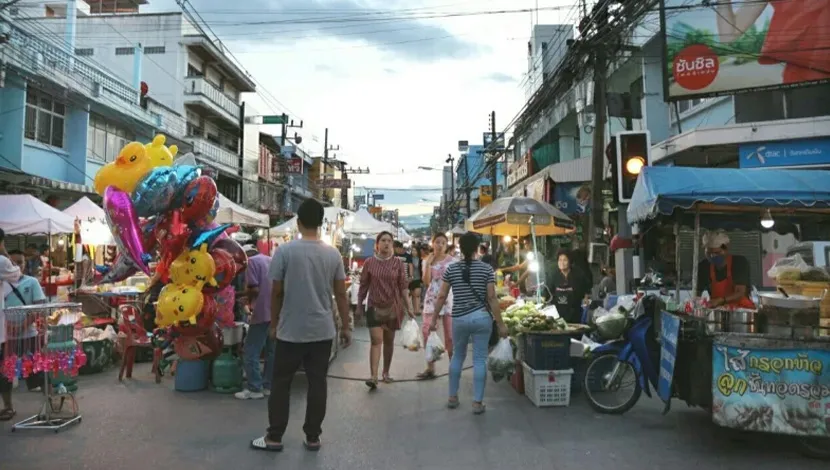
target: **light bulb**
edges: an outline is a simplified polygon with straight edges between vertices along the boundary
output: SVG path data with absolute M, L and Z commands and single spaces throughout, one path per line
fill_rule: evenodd
M 353 271 L 357 270 L 358 266 L 358 264 L 355 260 L 354 262 L 352 262 L 351 268 Z
M 509 235 L 507 235 L 503 237 L 504 244 L 505 243 L 510 243 L 512 241 L 512 237 Z
M 531 262 L 535 260 L 535 253 L 533 252 L 528 252 L 526 256 L 526 259 Z
M 448 230 L 445 234 L 447 238 L 450 238 L 452 235 L 453 234 L 449 231 Z
M 64 239 L 62 238 L 61 237 L 58 241 L 58 245 L 61 246 L 63 246 L 65 243 Z
M 762 227 L 766 229 L 770 229 L 774 226 L 775 222 L 771 215 L 769 209 L 766 209 L 763 213 L 760 223 Z
M 366 234 L 361 234 L 361 239 L 365 239 L 363 240 L 367 239 L 367 238 Z
M 632 175 L 639 175 L 642 169 L 645 165 L 645 160 L 641 157 L 635 157 L 628 160 L 625 164 L 625 168 L 628 173 Z
M 528 265 L 528 270 L 531 272 L 535 273 L 539 271 L 539 262 L 535 260 L 532 260 Z

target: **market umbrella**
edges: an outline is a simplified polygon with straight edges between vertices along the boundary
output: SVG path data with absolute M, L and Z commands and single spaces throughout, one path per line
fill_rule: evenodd
M 559 235 L 570 233 L 576 228 L 573 221 L 562 212 L 551 205 L 541 201 L 525 197 L 506 197 L 497 199 L 471 216 L 465 224 L 467 230 L 482 234 L 501 236 L 525 236 L 533 234 L 538 236 Z M 534 226 L 531 230 L 531 220 Z

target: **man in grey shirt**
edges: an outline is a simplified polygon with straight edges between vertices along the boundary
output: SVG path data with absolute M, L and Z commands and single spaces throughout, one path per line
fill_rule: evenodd
M 339 252 L 319 239 L 319 231 L 324 215 L 323 205 L 313 199 L 307 199 L 299 206 L 297 225 L 302 238 L 279 246 L 270 264 L 269 276 L 273 281 L 272 292 L 270 334 L 276 338 L 274 369 L 268 406 L 269 414 L 269 427 L 266 435 L 251 441 L 251 447 L 257 450 L 279 451 L 283 449 L 282 438 L 288 424 L 290 389 L 294 375 L 302 364 L 308 382 L 306 420 L 304 426 L 306 449 L 313 451 L 319 450 L 322 423 L 326 412 L 327 390 L 327 375 L 332 344 L 336 334 L 333 296 L 342 321 L 341 340 L 345 348 L 351 343 L 351 330 L 349 326 L 349 307 L 345 284 L 345 276 L 342 259 Z

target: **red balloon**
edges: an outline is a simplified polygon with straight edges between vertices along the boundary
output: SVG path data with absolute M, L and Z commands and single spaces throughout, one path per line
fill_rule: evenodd
M 141 219 L 139 223 L 141 228 L 142 245 L 146 253 L 152 253 L 156 250 L 157 242 L 155 232 L 156 225 L 159 219 L 155 218 L 151 218 Z
M 217 239 L 211 248 L 226 250 L 233 258 L 237 267 L 237 274 L 244 272 L 247 267 L 248 259 L 247 255 L 241 245 L 231 238 Z
M 217 196 L 217 189 L 216 184 L 213 179 L 208 176 L 200 176 L 189 183 L 186 187 L 184 192 L 183 203 L 181 210 L 183 221 L 188 224 L 200 221 L 206 217 L 214 206 Z
M 201 314 L 197 318 L 197 325 L 202 328 L 211 328 L 214 324 L 219 307 L 213 296 L 205 294 L 203 308 Z
M 169 282 L 169 268 L 172 263 L 186 248 L 187 242 L 191 235 L 191 229 L 183 222 L 181 212 L 177 210 L 172 212 L 166 220 L 160 223 L 156 230 L 156 234 L 160 249 L 160 259 L 155 271 L 160 274 L 164 283 Z
M 213 258 L 216 266 L 214 278 L 217 282 L 217 286 L 213 286 L 207 285 L 203 290 L 204 293 L 211 294 L 220 291 L 231 283 L 237 272 L 236 264 L 232 255 L 225 250 L 218 248 L 214 248 L 208 251 Z

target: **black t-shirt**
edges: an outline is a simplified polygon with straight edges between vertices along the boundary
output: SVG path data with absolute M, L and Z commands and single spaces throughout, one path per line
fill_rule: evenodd
M 590 292 L 592 287 L 589 279 L 583 272 L 577 269 L 571 269 L 567 277 L 557 268 L 551 270 L 547 283 L 552 295 L 552 302 L 556 305 L 560 316 L 570 323 L 578 323 L 581 319 L 581 312 L 582 302 L 586 294 Z
M 402 253 L 404 254 L 396 255 L 397 259 L 398 258 L 404 263 L 407 275 L 407 280 L 413 280 L 413 274 L 412 272 L 413 268 L 413 256 L 409 253 Z
M 486 264 L 487 264 L 496 269 L 495 260 L 493 256 L 491 254 L 487 253 L 482 256 L 480 260 Z
M 738 255 L 731 255 L 732 259 L 732 273 L 733 285 L 738 286 L 746 286 L 748 294 L 750 290 L 750 266 L 748 261 L 745 257 Z M 710 264 L 709 259 L 703 259 L 698 266 L 698 278 L 697 295 L 699 295 L 704 291 L 708 291 L 711 297 Z M 715 267 L 715 277 L 716 281 L 722 281 L 726 279 L 727 274 L 726 263 L 721 268 Z

